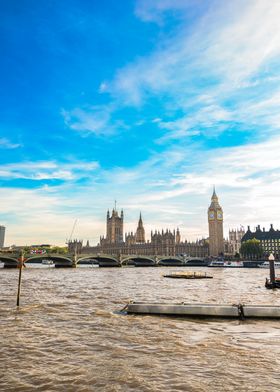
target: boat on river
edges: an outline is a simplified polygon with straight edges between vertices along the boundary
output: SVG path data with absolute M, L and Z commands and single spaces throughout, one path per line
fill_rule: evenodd
M 212 260 L 208 265 L 208 267 L 212 267 L 229 268 L 239 268 L 243 267 L 243 262 L 241 261 L 228 261 Z
M 53 265 L 54 264 L 52 260 L 44 259 L 42 261 L 43 266 L 44 265 Z
M 213 276 L 208 275 L 205 273 L 195 271 L 193 272 L 187 272 L 183 271 L 185 272 L 175 272 L 170 274 L 166 274 L 162 276 L 168 278 L 183 279 L 206 279 L 213 278 Z
M 267 261 L 263 262 L 264 263 L 258 265 L 258 268 L 268 268 L 270 267 L 269 262 L 270 261 Z M 280 262 L 274 262 L 275 269 L 276 268 L 280 268 Z
M 264 262 L 264 260 L 243 260 L 243 267 L 248 268 L 258 268 L 260 264 L 263 264 Z
M 267 278 L 266 277 L 265 286 L 267 289 L 275 289 L 280 288 L 280 277 L 276 277 L 274 282 L 273 282 Z

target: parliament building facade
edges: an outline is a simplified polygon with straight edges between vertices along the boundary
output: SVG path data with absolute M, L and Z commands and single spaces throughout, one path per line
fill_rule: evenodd
M 68 248 L 70 252 L 74 252 L 86 254 L 94 254 L 127 255 L 147 255 L 173 256 L 180 255 L 196 257 L 205 257 L 209 255 L 209 248 L 208 241 L 204 239 L 198 240 L 195 242 L 181 241 L 181 237 L 179 229 L 173 230 L 156 230 L 151 232 L 151 239 L 147 241 L 141 213 L 140 215 L 137 228 L 134 234 L 133 232 L 123 234 L 124 222 L 124 214 L 122 210 L 119 215 L 117 210 L 113 209 L 111 215 L 108 210 L 107 214 L 106 237 L 102 236 L 97 246 L 90 246 L 88 241 L 84 247 L 82 240 L 75 240 L 68 243 Z
M 232 243 L 238 242 L 238 246 L 241 241 L 230 241 L 225 242 L 223 235 L 223 211 L 221 206 L 214 188 L 208 212 L 209 239 L 201 239 L 194 242 L 182 241 L 180 232 L 178 228 L 173 230 L 155 230 L 150 233 L 150 240 L 146 240 L 146 235 L 141 213 L 139 219 L 136 231 L 124 234 L 124 215 L 123 210 L 119 213 L 115 207 L 111 212 L 107 210 L 106 231 L 106 236 L 101 236 L 99 243 L 95 246 L 90 246 L 88 240 L 84 247 L 82 240 L 76 240 L 68 242 L 68 248 L 70 252 L 74 252 L 86 254 L 128 255 L 165 256 L 176 256 L 197 257 L 204 258 L 210 256 L 216 257 L 222 256 L 226 253 L 229 254 L 229 250 L 236 251 Z

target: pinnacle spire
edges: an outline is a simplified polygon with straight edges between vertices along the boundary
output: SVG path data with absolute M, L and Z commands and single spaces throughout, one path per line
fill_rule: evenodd
M 214 200 L 218 200 L 217 193 L 216 195 L 215 184 L 213 187 L 213 191 L 212 198 L 210 199 Z
M 141 211 L 140 213 L 138 224 L 138 226 L 136 232 L 136 243 L 145 243 L 145 231 L 143 225 Z

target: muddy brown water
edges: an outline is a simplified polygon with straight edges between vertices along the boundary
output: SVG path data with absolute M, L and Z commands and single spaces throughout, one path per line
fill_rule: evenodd
M 265 277 L 270 273 L 266 269 L 230 269 L 190 268 L 191 271 L 201 271 L 213 275 L 214 279 L 198 280 L 177 280 L 164 278 L 163 273 L 185 270 L 181 268 L 103 268 L 82 267 L 75 269 L 59 269 L 35 266 L 24 269 L 23 274 L 20 310 L 15 309 L 18 270 L 0 269 L 0 391 L 157 391 L 280 391 L 280 322 L 273 320 L 217 320 L 195 319 L 155 316 L 124 315 L 120 311 L 129 300 L 160 302 L 241 303 L 280 305 L 280 290 L 267 290 L 264 286 Z

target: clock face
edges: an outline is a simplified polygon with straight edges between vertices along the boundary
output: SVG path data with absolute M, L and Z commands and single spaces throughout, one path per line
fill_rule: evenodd
M 209 218 L 212 219 L 214 219 L 214 212 L 211 211 L 209 214 Z
M 222 212 L 219 211 L 217 215 L 218 219 L 222 219 L 223 217 Z

